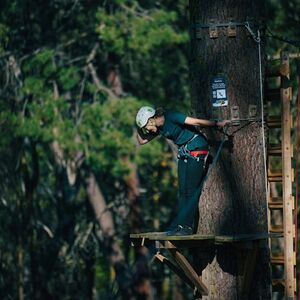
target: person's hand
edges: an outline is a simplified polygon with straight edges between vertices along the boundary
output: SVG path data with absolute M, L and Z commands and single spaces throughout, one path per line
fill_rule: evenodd
M 224 120 L 222 121 L 218 121 L 216 124 L 216 126 L 220 127 L 224 127 L 230 124 L 232 122 L 229 120 Z

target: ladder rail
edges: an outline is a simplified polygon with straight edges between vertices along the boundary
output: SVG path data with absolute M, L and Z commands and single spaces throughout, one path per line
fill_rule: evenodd
M 279 232 L 283 234 L 283 248 L 282 253 L 276 253 L 277 250 L 272 250 L 272 244 L 270 239 L 269 243 L 271 258 L 271 265 L 276 265 L 280 264 L 283 267 L 284 279 L 277 279 L 273 278 L 272 282 L 276 282 L 276 285 L 280 284 L 284 287 L 285 299 L 294 299 L 296 288 L 295 267 L 296 263 L 295 240 L 295 234 L 296 230 L 294 220 L 294 199 L 292 195 L 293 171 L 292 165 L 293 147 L 291 143 L 291 133 L 292 121 L 290 104 L 291 102 L 291 89 L 287 84 L 289 77 L 289 55 L 288 51 L 281 51 L 281 63 L 280 68 L 285 70 L 284 74 L 277 73 L 281 83 L 280 89 L 271 89 L 270 92 L 266 92 L 265 100 L 270 103 L 274 103 L 280 100 L 281 106 L 281 116 L 268 117 L 267 124 L 269 129 L 278 128 L 281 130 L 281 143 L 273 144 L 268 143 L 268 155 L 267 159 L 268 169 L 268 176 L 269 186 L 271 182 L 282 184 L 282 195 L 278 197 L 274 197 L 268 189 L 268 218 L 269 232 Z M 272 170 L 270 160 L 271 156 L 281 157 L 282 170 Z M 282 224 L 272 224 L 272 217 L 277 209 L 282 212 Z M 280 97 L 277 95 L 280 90 Z
M 282 112 L 282 159 L 283 201 L 283 212 L 284 246 L 284 262 L 285 292 L 286 298 L 294 297 L 295 290 L 294 283 L 295 285 L 294 270 L 294 231 L 292 201 L 293 201 L 292 194 L 292 182 L 291 143 L 291 120 L 290 107 L 291 95 L 289 86 L 286 88 L 282 87 L 281 90 Z M 288 52 L 284 51 L 281 54 L 281 60 L 282 64 L 289 65 L 289 57 Z

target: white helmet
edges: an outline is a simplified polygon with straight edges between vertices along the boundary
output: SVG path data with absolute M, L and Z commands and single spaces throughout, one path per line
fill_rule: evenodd
M 136 116 L 136 123 L 139 128 L 140 128 L 144 127 L 147 123 L 149 118 L 153 117 L 154 116 L 156 111 L 155 110 L 153 107 L 148 106 L 144 106 L 140 108 Z

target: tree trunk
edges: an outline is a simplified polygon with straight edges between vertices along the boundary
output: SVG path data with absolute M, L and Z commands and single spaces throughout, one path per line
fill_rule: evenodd
M 200 199 L 198 233 L 221 235 L 258 233 L 267 232 L 267 215 L 262 131 L 260 123 L 254 122 L 243 128 L 239 127 L 232 127 L 228 129 L 228 134 L 232 135 L 230 147 L 222 150 L 221 155 L 217 163 L 206 182 Z M 208 28 L 191 29 L 191 64 L 190 69 L 192 102 L 196 115 L 203 118 L 213 118 L 210 84 L 210 79 L 222 74 L 227 79 L 228 95 L 229 101 L 227 106 L 217 108 L 218 119 L 230 119 L 230 110 L 232 106 L 239 106 L 240 119 L 248 117 L 249 104 L 257 105 L 257 111 L 261 112 L 260 97 L 260 86 L 258 45 L 244 26 L 237 26 L 237 37 L 227 37 L 227 27 L 220 28 L 218 38 L 210 38 Z M 241 276 L 244 259 L 239 263 L 235 257 L 243 257 L 241 253 L 233 247 L 218 247 L 216 256 L 205 263 L 201 262 L 204 267 L 208 264 L 203 274 L 203 278 L 209 289 L 209 299 L 270 299 L 270 271 L 268 265 L 269 259 L 267 243 L 259 249 L 254 272 L 255 279 L 251 281 L 251 287 L 248 295 L 241 294 Z M 202 1 L 190 0 L 190 19 L 191 27 L 196 24 L 227 23 L 232 20 L 236 22 L 244 22 L 250 19 L 256 22 L 260 21 L 263 10 L 262 4 L 258 1 Z M 220 140 L 223 136 L 212 129 L 208 134 L 209 138 Z M 233 134 L 238 128 L 242 129 Z M 256 35 L 258 30 L 253 30 Z

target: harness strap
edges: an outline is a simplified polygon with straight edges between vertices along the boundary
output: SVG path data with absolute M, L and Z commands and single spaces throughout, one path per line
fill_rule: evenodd
M 190 150 L 190 155 L 195 156 L 195 157 L 199 155 L 204 155 L 202 154 L 206 155 L 210 152 L 207 150 L 192 150 L 191 152 Z

